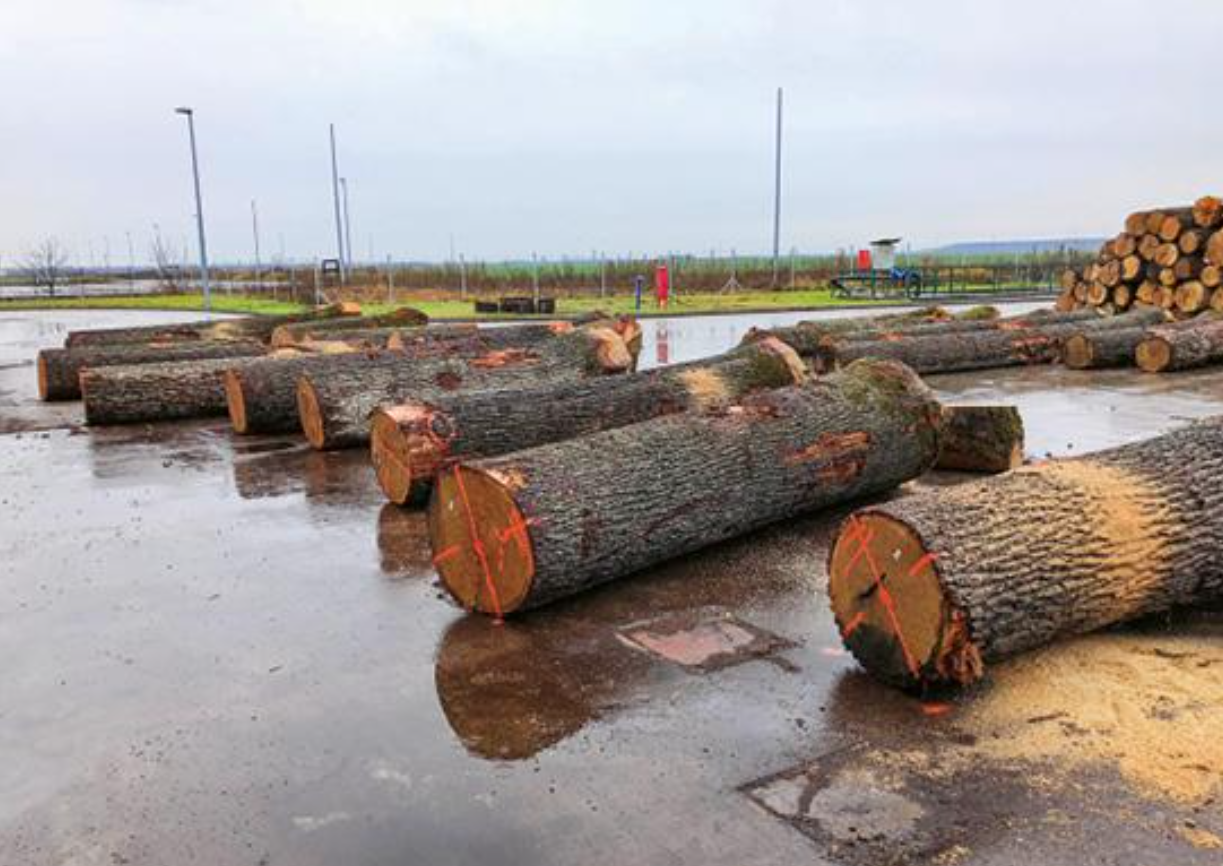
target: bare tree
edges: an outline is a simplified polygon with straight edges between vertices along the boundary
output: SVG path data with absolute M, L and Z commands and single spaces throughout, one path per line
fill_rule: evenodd
M 23 262 L 25 271 L 36 285 L 46 285 L 51 296 L 55 295 L 56 286 L 61 282 L 69 257 L 67 249 L 53 236 L 45 239 L 27 252 Z
M 155 227 L 153 241 L 151 245 L 151 253 L 157 272 L 159 282 L 163 291 L 173 293 L 181 290 L 182 264 L 172 246 L 166 243 L 159 230 Z

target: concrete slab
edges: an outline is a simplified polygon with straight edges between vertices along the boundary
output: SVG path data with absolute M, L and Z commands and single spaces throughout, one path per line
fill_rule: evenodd
M 33 370 L 5 380 L 0 422 L 16 409 L 48 429 L 0 434 L 0 803 L 0 863 L 260 864 L 743 863 L 1220 863 L 1223 702 L 1223 614 L 1178 615 L 1065 644 L 997 668 L 984 688 L 937 704 L 894 693 L 862 675 L 840 649 L 824 592 L 826 548 L 842 514 L 816 515 L 771 528 L 499 626 L 455 610 L 435 583 L 422 514 L 385 506 L 363 453 L 312 453 L 292 437 L 236 439 L 217 421 L 101 430 L 51 424 L 31 402 Z M 1035 453 L 1073 453 L 1153 434 L 1223 408 L 1223 379 L 1213 373 L 1157 378 L 1033 369 L 945 378 L 936 387 L 963 399 L 1015 399 L 1026 412 Z M 771 662 L 690 668 L 625 644 L 620 636 L 647 623 L 720 621 L 723 616 L 787 641 Z M 57 314 L 6 321 L 0 363 L 20 363 L 38 344 L 61 340 Z M 925 479 L 899 495 L 958 478 Z

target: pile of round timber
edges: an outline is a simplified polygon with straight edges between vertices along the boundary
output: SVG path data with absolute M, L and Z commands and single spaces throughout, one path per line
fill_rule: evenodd
M 845 523 L 831 551 L 828 568 L 830 600 L 844 643 L 864 668 L 882 680 L 912 689 L 939 684 L 967 685 L 983 677 L 985 665 L 1053 641 L 1180 606 L 1223 601 L 1223 484 L 1223 418 L 1216 418 L 1149 440 L 1071 460 L 1045 462 L 979 482 L 937 489 L 857 512 Z
M 467 358 L 407 359 L 380 356 L 360 366 L 338 365 L 304 371 L 297 381 L 297 403 L 302 429 L 311 445 L 323 451 L 368 445 L 372 412 L 378 407 L 460 390 L 512 389 L 554 381 L 629 372 L 636 363 L 621 332 L 606 324 L 595 324 L 555 335 L 533 347 L 498 350 Z M 618 323 L 625 329 L 638 330 L 635 322 Z
M 549 382 L 516 390 L 491 390 L 442 394 L 376 410 L 371 424 L 370 449 L 379 484 L 392 503 L 405 504 L 424 501 L 438 472 L 457 461 L 490 457 L 621 427 L 681 411 L 707 412 L 736 403 L 754 391 L 801 383 L 806 377 L 806 365 L 788 345 L 769 337 L 720 356 L 634 374 Z
M 494 458 L 455 464 L 438 475 L 428 513 L 434 559 L 444 586 L 464 608 L 499 616 L 531 608 L 795 515 L 890 489 L 926 471 L 937 458 L 940 408 L 929 389 L 908 368 L 887 361 L 863 361 L 833 375 L 803 385 L 757 392 L 731 407 L 709 412 L 686 412 Z

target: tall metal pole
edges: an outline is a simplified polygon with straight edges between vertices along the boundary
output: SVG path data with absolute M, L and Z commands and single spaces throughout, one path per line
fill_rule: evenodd
M 346 281 L 347 273 L 343 227 L 341 208 L 335 132 L 334 123 L 329 125 L 334 213 L 339 266 L 341 282 Z
M 340 180 L 342 195 L 342 202 L 343 218 L 345 230 L 345 239 L 344 244 L 347 257 L 347 265 L 351 270 L 353 257 L 353 251 L 351 235 L 351 227 L 349 206 L 348 183 L 348 179 L 342 176 Z
M 185 106 L 175 109 L 176 113 L 186 116 L 188 124 L 194 183 L 201 278 L 205 312 L 211 314 L 211 290 L 208 263 L 200 178 L 194 123 L 194 110 Z
M 130 230 L 125 232 L 129 257 L 129 286 L 134 289 L 135 281 L 135 270 L 134 249 Z
M 261 289 L 262 285 L 261 274 L 261 267 L 260 244 L 257 204 L 256 199 L 251 199 L 252 226 L 254 246 L 255 280 L 257 289 Z
M 777 88 L 776 104 L 775 159 L 775 186 L 773 224 L 773 269 L 772 283 L 775 288 L 778 282 L 780 237 L 781 197 L 781 186 L 782 170 L 781 165 L 782 141 L 783 91 L 781 87 Z

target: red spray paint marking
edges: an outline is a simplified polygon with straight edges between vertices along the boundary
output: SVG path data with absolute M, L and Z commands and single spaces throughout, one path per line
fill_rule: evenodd
M 847 640 L 867 618 L 866 611 L 859 611 L 850 621 L 846 626 L 842 632 L 842 639 Z
M 432 561 L 435 566 L 451 558 L 460 552 L 460 546 L 456 544 L 448 547 L 433 557 Z
M 483 545 L 477 533 L 477 525 L 466 492 L 461 475 L 461 467 L 455 466 L 455 473 L 456 482 L 468 521 L 473 548 L 484 572 L 486 585 L 493 604 L 495 618 L 498 623 L 503 622 L 503 613 Z
M 931 564 L 937 559 L 937 555 L 933 552 L 928 552 L 913 564 L 908 573 L 908 577 L 913 577 L 926 567 Z
M 875 583 L 876 594 L 886 613 L 895 633 L 907 667 L 916 679 L 919 675 L 920 668 L 907 645 L 895 607 L 894 600 L 882 582 L 883 573 L 879 568 L 868 548 L 872 534 L 868 526 L 861 524 L 862 528 L 856 533 L 855 538 L 860 546 L 859 550 L 865 558 Z M 857 519 L 851 516 L 851 524 L 858 525 Z

